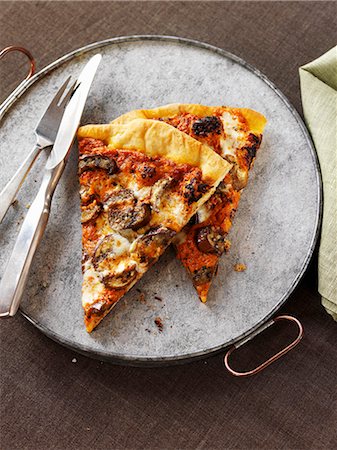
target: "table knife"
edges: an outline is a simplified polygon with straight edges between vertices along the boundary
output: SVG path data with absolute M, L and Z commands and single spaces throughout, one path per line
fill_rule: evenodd
M 35 252 L 42 237 L 47 223 L 53 194 L 67 162 L 90 88 L 102 56 L 97 54 L 91 58 L 82 71 L 79 76 L 71 98 L 64 112 L 53 148 L 47 160 L 43 178 L 40 188 L 24 220 L 0 284 L 0 317 L 14 316 L 17 311 L 25 288 L 30 268 Z

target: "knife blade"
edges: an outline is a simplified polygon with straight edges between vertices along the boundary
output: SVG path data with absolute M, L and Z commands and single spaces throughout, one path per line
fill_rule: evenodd
M 65 110 L 54 145 L 53 149 L 47 161 L 41 186 L 25 218 L 17 238 L 11 255 L 0 283 L 0 317 L 14 316 L 18 309 L 28 277 L 30 268 L 35 252 L 42 237 L 48 220 L 51 202 L 54 191 L 65 167 L 81 118 L 89 90 L 102 57 L 98 54 L 90 59 L 80 74 L 74 93 Z
M 56 137 L 54 145 L 46 164 L 46 169 L 52 169 L 56 167 L 66 155 L 68 150 L 71 146 L 78 128 L 89 90 L 102 57 L 100 54 L 97 54 L 91 58 L 79 76 L 71 98 L 62 118 L 57 136 Z

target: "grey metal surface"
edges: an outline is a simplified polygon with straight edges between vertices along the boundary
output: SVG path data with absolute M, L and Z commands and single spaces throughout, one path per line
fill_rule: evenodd
M 29 88 L 8 112 L 1 125 L 0 161 L 1 189 L 32 144 L 34 124 L 66 75 L 77 75 L 83 63 L 99 48 L 103 58 L 84 112 L 82 123 L 106 122 L 131 109 L 143 107 L 148 108 L 171 102 L 214 104 L 251 107 L 265 114 L 268 120 L 263 142 L 230 235 L 232 246 L 230 254 L 223 257 L 206 305 L 200 303 L 187 276 L 170 249 L 136 287 L 132 289 L 95 331 L 89 336 L 84 329 L 80 298 L 81 280 L 80 258 L 81 236 L 75 150 L 56 191 L 50 219 L 43 242 L 36 256 L 22 309 L 23 314 L 54 340 L 95 357 L 134 364 L 149 364 L 174 362 L 214 352 L 247 335 L 269 318 L 289 296 L 306 268 L 315 244 L 320 217 L 321 187 L 316 157 L 307 133 L 299 117 L 286 100 L 261 74 L 234 56 L 210 46 L 180 39 L 160 37 L 131 37 L 114 39 L 89 46 L 60 59 L 34 77 L 28 84 Z M 20 222 L 38 186 L 44 155 L 41 156 L 19 197 L 19 204 L 10 210 L 1 227 L 1 268 L 7 260 Z M 242 273 L 235 272 L 232 265 L 237 262 L 244 262 L 248 269 Z M 156 317 L 161 317 L 164 327 L 161 333 L 153 322 Z M 144 292 L 146 301 L 141 303 L 137 288 Z

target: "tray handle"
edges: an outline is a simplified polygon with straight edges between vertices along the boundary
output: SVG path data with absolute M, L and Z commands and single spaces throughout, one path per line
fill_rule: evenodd
M 8 46 L 0 51 L 0 59 L 1 59 L 9 53 L 12 52 L 17 51 L 22 53 L 26 55 L 29 60 L 30 64 L 29 72 L 23 81 L 25 81 L 31 78 L 35 72 L 35 61 L 32 55 L 28 50 L 23 47 L 17 46 Z
M 275 361 L 287 353 L 299 343 L 303 336 L 303 327 L 300 321 L 293 316 L 285 315 L 281 315 L 272 319 L 265 324 L 260 328 L 246 338 L 233 345 L 227 352 L 224 357 L 224 363 L 226 368 L 233 376 L 240 377 L 245 377 L 254 375 L 260 372 Z M 239 372 L 232 369 L 229 363 L 229 358 L 232 353 L 237 349 L 249 341 L 258 334 L 276 323 L 275 322 L 284 320 L 296 323 L 299 331 L 296 339 L 287 346 L 271 357 L 257 367 L 249 371 L 243 372 Z
M 0 51 L 0 60 L 8 54 L 8 53 L 16 51 L 20 52 L 26 55 L 29 60 L 30 64 L 29 70 L 26 76 L 19 84 L 14 90 L 0 106 L 0 121 L 5 114 L 5 112 L 10 105 L 21 95 L 21 89 L 30 78 L 34 75 L 36 67 L 35 60 L 32 55 L 28 50 L 23 47 L 17 46 L 8 46 Z

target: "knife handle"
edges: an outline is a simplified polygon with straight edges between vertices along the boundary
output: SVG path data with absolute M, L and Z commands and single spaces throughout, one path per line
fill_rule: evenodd
M 41 151 L 43 147 L 37 144 L 28 155 L 11 179 L 0 193 L 0 223 L 1 223 L 8 209 L 15 199 L 15 197 L 32 165 Z
M 18 309 L 26 284 L 33 257 L 44 232 L 49 216 L 51 200 L 58 181 L 63 171 L 65 164 L 63 160 L 61 163 L 52 170 L 46 170 L 42 182 L 41 186 L 25 218 L 17 238 L 10 258 L 7 265 L 0 284 L 0 317 L 14 316 Z

